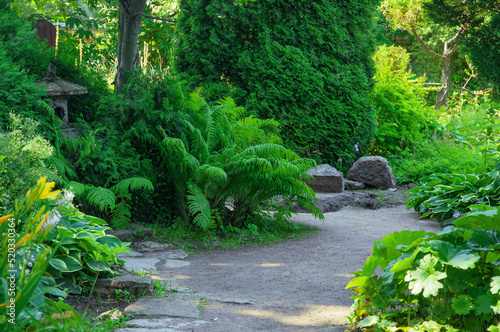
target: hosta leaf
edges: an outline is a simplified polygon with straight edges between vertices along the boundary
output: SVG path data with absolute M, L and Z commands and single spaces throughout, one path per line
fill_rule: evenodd
M 110 249 L 114 249 L 117 248 L 122 247 L 122 242 L 116 237 L 112 235 L 104 235 L 106 236 L 99 237 L 95 240 L 99 243 L 103 245 L 107 244 Z
M 80 261 L 76 258 L 70 255 L 55 255 L 53 259 L 64 262 L 66 267 L 65 269 L 60 269 L 62 273 L 63 272 L 73 272 L 81 270 L 83 267 Z
M 495 303 L 492 295 L 488 294 L 489 295 L 483 295 L 479 296 L 475 302 L 475 314 L 478 315 L 482 314 L 487 315 L 493 313 L 493 311 L 492 307 L 495 306 Z
M 439 289 L 443 288 L 443 284 L 438 281 L 446 277 L 446 273 L 437 271 L 436 272 L 434 266 L 438 263 L 438 259 L 429 254 L 420 260 L 419 266 L 416 270 L 412 271 L 408 271 L 405 277 L 405 281 L 409 282 L 409 288 L 413 294 L 419 294 L 423 291 L 423 297 L 436 296 L 438 293 Z
M 459 315 L 467 315 L 474 307 L 472 302 L 467 296 L 461 295 L 457 297 L 452 299 L 452 307 L 455 312 Z
M 466 194 L 468 195 L 464 195 L 461 200 L 463 202 L 468 202 L 474 199 L 478 198 L 478 196 L 474 194 Z
M 491 281 L 490 285 L 492 294 L 500 294 L 500 276 L 496 276 L 492 278 Z

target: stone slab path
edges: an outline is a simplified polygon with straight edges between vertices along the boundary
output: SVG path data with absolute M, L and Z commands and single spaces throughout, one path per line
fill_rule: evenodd
M 163 301 L 154 298 L 148 305 L 149 298 L 141 304 L 144 310 L 126 310 L 137 318 L 130 322 L 133 326 L 120 330 L 127 332 L 156 331 L 201 331 L 205 332 L 264 331 L 344 331 L 348 327 L 346 317 L 349 313 L 352 291 L 344 289 L 352 277 L 351 272 L 359 270 L 371 252 L 373 242 L 392 232 L 406 230 L 424 230 L 438 232 L 442 225 L 432 221 L 419 220 L 417 212 L 409 211 L 403 206 L 374 210 L 346 207 L 337 212 L 327 213 L 324 221 L 315 220 L 310 214 L 300 214 L 294 219 L 319 227 L 318 235 L 301 241 L 289 241 L 260 247 L 254 246 L 231 250 L 217 250 L 207 253 L 196 254 L 184 259 L 182 253 L 177 251 L 177 256 L 169 256 L 165 250 L 141 253 L 143 256 L 130 257 L 130 266 L 152 272 L 153 282 L 164 282 L 170 290 L 177 289 L 177 292 L 166 292 Z M 185 305 L 186 316 L 179 313 L 180 308 Z

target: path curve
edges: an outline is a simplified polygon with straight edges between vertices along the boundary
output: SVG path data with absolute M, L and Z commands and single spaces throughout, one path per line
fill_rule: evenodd
M 217 250 L 207 253 L 196 254 L 188 258 L 190 265 L 158 273 L 162 277 L 189 288 L 209 302 L 204 308 L 203 320 L 210 322 L 193 331 L 213 332 L 260 331 L 344 331 L 347 327 L 346 317 L 349 313 L 352 291 L 344 289 L 352 276 L 351 272 L 360 269 L 368 256 L 375 241 L 392 232 L 406 230 L 423 230 L 438 232 L 442 224 L 432 221 L 418 219 L 419 214 L 401 207 L 374 210 L 346 207 L 339 211 L 325 214 L 325 222 L 314 219 L 310 214 L 300 214 L 293 219 L 320 227 L 318 235 L 299 241 L 289 241 L 270 245 L 246 247 L 234 250 Z M 250 304 L 227 303 L 242 301 Z

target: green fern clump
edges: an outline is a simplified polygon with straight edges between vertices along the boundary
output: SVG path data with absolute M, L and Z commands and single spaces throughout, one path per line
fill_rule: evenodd
M 191 109 L 190 119 L 182 121 L 187 133 L 178 139 L 164 134 L 161 150 L 166 171 L 172 174 L 178 208 L 183 219 L 204 230 L 229 224 L 238 225 L 244 223 L 248 216 L 256 213 L 261 210 L 261 204 L 275 196 L 282 196 L 287 203 L 291 205 L 293 199 L 314 213 L 317 217 L 322 217 L 321 213 L 311 202 L 315 197 L 313 190 L 302 181 L 307 175 L 307 170 L 316 165 L 313 160 L 300 158 L 296 153 L 282 146 L 278 134 L 276 123 L 251 117 L 239 119 L 244 113 L 244 109 L 236 106 L 233 100 L 229 98 L 222 100 L 214 107 L 209 106 L 201 96 L 200 90 L 191 94 L 187 103 Z M 222 214 L 223 218 L 216 218 Z

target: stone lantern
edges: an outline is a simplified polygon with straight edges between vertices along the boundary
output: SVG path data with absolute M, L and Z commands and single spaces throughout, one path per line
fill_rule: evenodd
M 67 97 L 71 95 L 76 95 L 87 94 L 88 92 L 87 88 L 66 81 L 56 76 L 56 70 L 52 63 L 49 63 L 46 76 L 42 80 L 35 83 L 36 86 L 46 85 L 46 94 L 51 100 L 49 106 L 53 108 L 56 114 L 62 121 L 62 128 L 69 128 L 68 119 Z

